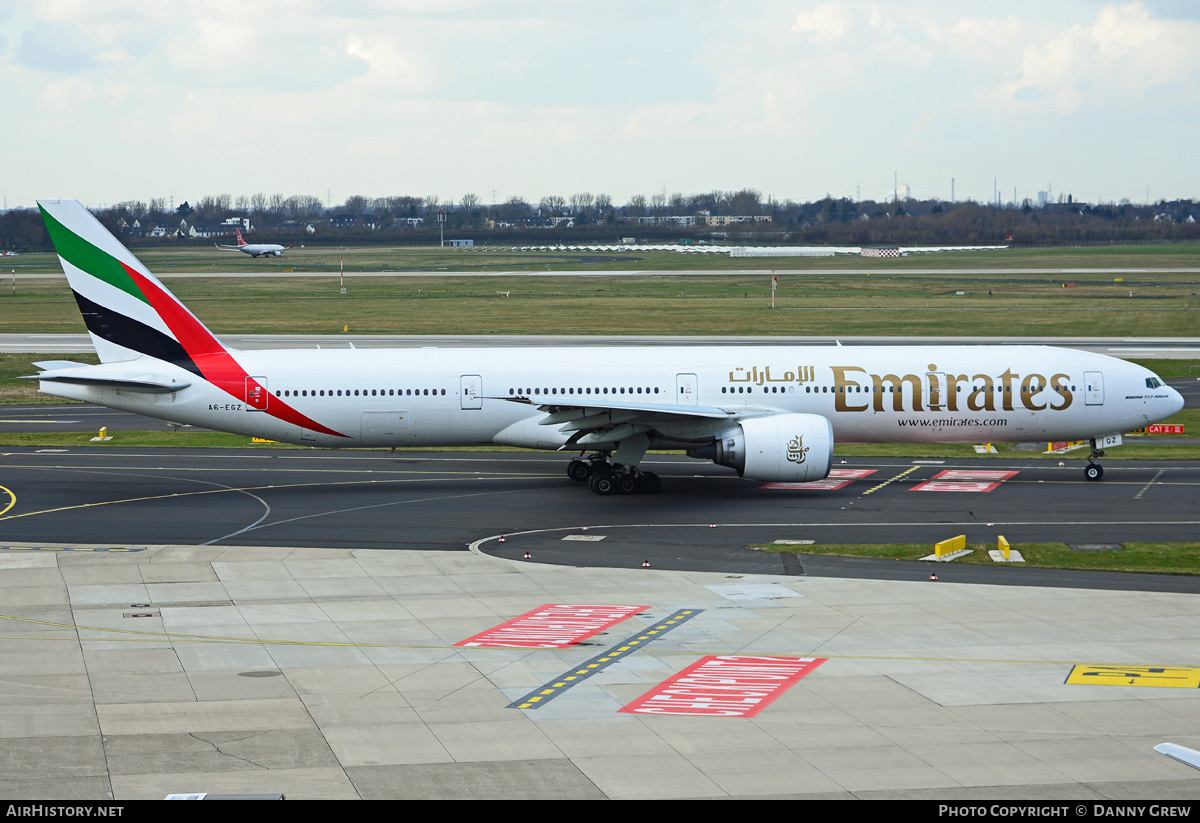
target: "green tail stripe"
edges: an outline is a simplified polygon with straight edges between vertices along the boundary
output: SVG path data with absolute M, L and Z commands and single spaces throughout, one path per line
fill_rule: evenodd
M 149 303 L 148 299 L 140 291 L 117 259 L 111 256 L 72 232 L 56 220 L 39 205 L 46 226 L 57 253 L 74 266 L 131 295 L 144 302 Z

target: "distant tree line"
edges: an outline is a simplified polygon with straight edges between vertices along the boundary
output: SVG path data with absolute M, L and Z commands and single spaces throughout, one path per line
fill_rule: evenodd
M 682 240 L 764 245 L 904 246 L 917 245 L 1060 245 L 1143 242 L 1200 242 L 1200 202 L 1178 200 L 1139 205 L 1126 201 L 1096 205 L 1076 203 L 1071 195 L 1037 206 L 1027 201 L 1020 206 L 936 200 L 864 201 L 829 197 L 810 202 L 767 200 L 756 190 L 634 195 L 622 206 L 606 193 L 577 192 L 569 197 L 547 195 L 535 203 L 515 195 L 500 203 L 485 204 L 475 192 L 445 203 L 436 196 L 351 197 L 331 208 L 315 195 L 207 195 L 172 208 L 164 199 L 122 202 L 97 211 L 98 219 L 129 244 L 138 246 L 195 243 L 176 236 L 182 226 L 218 225 L 230 218 L 247 218 L 261 238 L 300 240 L 311 245 L 436 244 L 440 236 L 470 237 L 483 244 L 611 243 L 625 236 L 653 242 Z M 33 251 L 50 249 L 49 239 L 35 208 L 0 212 L 0 250 Z M 152 225 L 166 228 L 166 236 L 152 239 L 146 235 Z M 709 225 L 722 216 L 747 220 L 719 226 Z

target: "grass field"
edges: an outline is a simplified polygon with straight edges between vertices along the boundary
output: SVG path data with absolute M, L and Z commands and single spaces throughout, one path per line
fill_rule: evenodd
M 1066 543 L 1046 543 L 1012 544 L 1011 549 L 1019 551 L 1026 561 L 1022 564 L 1005 564 L 1007 568 L 1022 567 L 1170 574 L 1200 574 L 1200 543 L 1125 543 L 1120 551 L 1072 551 Z M 934 553 L 931 544 L 877 544 L 817 545 L 767 544 L 750 546 L 752 549 L 785 553 L 826 555 L 914 561 Z M 968 546 L 974 553 L 950 562 L 977 565 L 999 565 L 990 560 L 987 550 L 996 548 L 995 544 L 977 545 Z M 930 563 L 931 574 L 938 567 Z
M 328 278 L 273 277 L 168 279 L 168 285 L 216 334 L 339 333 L 346 327 L 359 334 L 546 334 L 1010 336 L 1195 336 L 1200 326 L 1200 272 L 1178 270 L 1180 266 L 1200 266 L 1200 246 L 1145 246 L 1100 255 L 1104 249 L 1013 251 L 1030 265 L 1089 263 L 1110 270 L 1140 258 L 1142 266 L 1168 270 L 1066 274 L 1027 272 L 917 273 L 912 259 L 867 262 L 857 257 L 846 271 L 781 273 L 772 311 L 769 274 L 732 271 L 635 276 L 464 276 L 346 277 L 347 294 L 341 295 L 336 271 Z M 17 281 L 14 288 L 0 288 L 0 333 L 81 333 L 84 326 L 62 275 Z M 1015 264 L 998 256 L 948 255 L 921 257 L 916 263 L 979 267 Z M 300 264 L 256 261 L 237 254 L 217 257 L 224 271 L 263 272 Z M 205 271 L 212 255 L 177 252 L 177 270 Z M 652 262 L 697 264 L 709 258 L 661 254 Z M 147 262 L 161 273 L 170 273 L 168 265 L 151 257 Z M 380 256 L 387 250 L 371 249 L 355 253 Z M 404 259 L 418 255 L 406 249 L 396 254 Z

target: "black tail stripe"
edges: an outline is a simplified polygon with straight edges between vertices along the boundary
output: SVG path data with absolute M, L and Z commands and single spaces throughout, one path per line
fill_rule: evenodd
M 147 325 L 91 301 L 75 291 L 74 295 L 89 332 L 112 343 L 154 358 L 173 363 L 202 378 L 203 374 L 179 342 L 167 335 Z

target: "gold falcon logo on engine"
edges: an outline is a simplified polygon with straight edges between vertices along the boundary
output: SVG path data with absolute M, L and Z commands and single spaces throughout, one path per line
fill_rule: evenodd
M 801 464 L 805 462 L 807 452 L 810 448 L 804 446 L 802 436 L 797 436 L 788 442 L 787 447 L 787 460 L 794 463 Z

